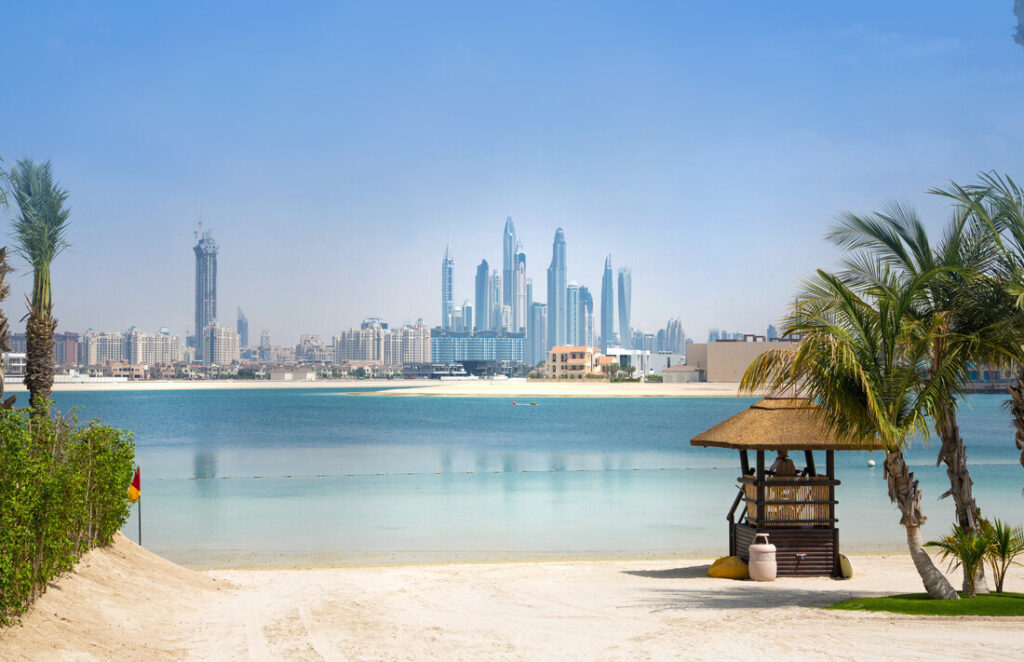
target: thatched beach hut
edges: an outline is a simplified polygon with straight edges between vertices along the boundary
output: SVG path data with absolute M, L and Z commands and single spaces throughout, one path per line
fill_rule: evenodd
M 839 540 L 836 513 L 836 488 L 840 483 L 835 477 L 834 453 L 838 450 L 882 450 L 878 440 L 868 439 L 856 444 L 841 441 L 821 419 L 814 402 L 799 398 L 766 398 L 693 438 L 690 443 L 695 446 L 730 448 L 739 451 L 741 471 L 739 490 L 726 517 L 729 523 L 729 554 L 748 560 L 748 548 L 757 533 L 768 533 L 770 541 L 777 547 L 778 576 L 840 575 Z M 798 470 L 790 453 L 798 454 L 802 451 L 805 466 Z M 824 452 L 825 470 L 821 475 L 814 452 Z M 766 452 L 776 452 L 772 465 L 766 465 Z M 750 462 L 750 451 L 755 452 L 755 465 Z

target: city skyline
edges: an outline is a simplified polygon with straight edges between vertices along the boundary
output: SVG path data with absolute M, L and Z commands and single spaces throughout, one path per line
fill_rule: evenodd
M 1024 133 L 1020 129 L 1024 52 L 1010 37 L 1015 21 L 1009 3 L 985 3 L 965 13 L 950 5 L 887 3 L 714 6 L 653 5 L 631 10 L 591 6 L 517 6 L 501 13 L 482 6 L 310 7 L 302 11 L 227 3 L 208 8 L 114 5 L 92 15 L 72 5 L 12 6 L 7 17 L 21 27 L 7 39 L 12 52 L 35 53 L 4 80 L 10 99 L 32 100 L 0 108 L 0 154 L 8 164 L 23 155 L 52 160 L 56 179 L 70 191 L 70 250 L 53 264 L 54 310 L 60 329 L 162 327 L 195 334 L 187 250 L 202 198 L 204 222 L 229 251 L 220 256 L 219 303 L 244 306 L 255 334 L 265 329 L 281 340 L 312 332 L 328 335 L 375 314 L 401 324 L 437 320 L 437 250 L 449 237 L 456 267 L 454 301 L 473 300 L 470 267 L 484 257 L 500 271 L 494 224 L 511 215 L 538 301 L 543 298 L 551 228 L 562 227 L 572 243 L 566 278 L 596 289 L 605 255 L 638 271 L 630 326 L 651 331 L 680 316 L 691 338 L 704 338 L 712 327 L 757 331 L 786 311 L 798 283 L 816 268 L 834 266 L 836 252 L 822 237 L 840 210 L 871 211 L 895 199 L 917 206 L 928 228 L 937 233 L 949 210 L 926 189 L 992 169 L 1020 178 L 1024 168 Z M 12 255 L 11 318 L 30 287 L 24 263 Z M 979 105 L 958 92 L 963 86 L 1000 103 Z

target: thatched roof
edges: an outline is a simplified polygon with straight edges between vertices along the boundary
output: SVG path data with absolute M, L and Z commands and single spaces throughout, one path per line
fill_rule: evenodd
M 698 435 L 691 440 L 691 445 L 697 446 L 757 450 L 879 450 L 884 448 L 877 439 L 868 439 L 861 443 L 840 442 L 820 418 L 817 405 L 810 400 L 799 398 L 766 398 Z

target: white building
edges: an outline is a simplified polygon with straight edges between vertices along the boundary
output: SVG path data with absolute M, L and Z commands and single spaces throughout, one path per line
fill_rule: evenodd
M 632 377 L 643 379 L 647 376 L 654 374 L 652 366 L 652 361 L 651 352 L 643 349 L 627 349 L 617 346 L 610 346 L 605 353 L 605 356 L 613 357 L 620 367 L 620 370 L 627 372 L 629 367 L 635 367 Z
M 207 349 L 206 356 L 209 360 L 204 362 L 208 365 L 226 366 L 240 360 L 240 336 L 234 329 L 218 326 L 215 322 L 211 322 L 204 330 L 203 346 Z
M 5 379 L 24 377 L 26 372 L 27 356 L 25 353 L 19 353 L 7 352 L 2 354 L 2 373 Z
M 181 361 L 182 357 L 181 347 L 177 336 L 172 336 L 167 332 L 156 334 L 145 334 L 133 327 L 126 333 L 126 357 L 127 363 L 137 365 L 146 365 L 167 364 Z
M 121 363 L 125 361 L 125 335 L 119 332 L 109 331 L 96 332 L 90 329 L 83 335 L 81 353 L 83 365 L 101 365 L 109 363 Z

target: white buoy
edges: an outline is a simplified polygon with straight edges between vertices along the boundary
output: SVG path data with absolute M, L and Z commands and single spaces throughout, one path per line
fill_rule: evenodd
M 875 461 L 871 459 L 870 458 L 867 462 L 867 466 L 870 467 L 874 467 L 875 465 Z

